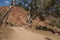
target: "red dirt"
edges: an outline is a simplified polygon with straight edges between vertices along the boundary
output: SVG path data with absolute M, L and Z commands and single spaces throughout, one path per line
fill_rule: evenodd
M 21 7 L 13 7 L 9 13 L 8 19 L 7 22 L 12 22 L 10 23 L 17 25 L 15 26 L 19 26 L 26 25 L 27 15 L 28 17 L 28 12 L 26 11 Z

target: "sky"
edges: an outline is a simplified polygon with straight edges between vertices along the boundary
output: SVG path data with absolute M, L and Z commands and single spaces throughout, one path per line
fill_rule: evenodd
M 12 0 L 0 0 L 0 6 L 9 6 L 10 5 Z M 60 3 L 60 0 L 57 0 L 57 3 Z M 25 3 L 21 2 L 24 0 L 19 1 L 23 4 Z M 29 4 L 31 1 L 32 0 L 28 0 Z M 27 5 L 27 4 L 26 3 L 26 5 Z
M 0 6 L 9 6 L 10 5 L 12 0 L 0 0 Z M 22 1 L 24 0 L 21 0 L 21 3 L 24 4 Z M 30 3 L 30 0 L 27 1 Z
M 0 6 L 9 6 L 11 4 L 11 0 L 0 0 Z

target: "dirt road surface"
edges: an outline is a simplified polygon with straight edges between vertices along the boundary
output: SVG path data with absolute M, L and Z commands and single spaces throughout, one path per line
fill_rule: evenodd
M 7 39 L 9 40 L 51 40 L 50 39 L 46 39 L 46 36 L 39 34 L 35 33 L 25 29 L 22 27 L 11 27 L 14 31 L 10 38 Z M 53 40 L 58 40 L 60 39 L 56 39 L 53 37 L 55 39 L 52 39 Z

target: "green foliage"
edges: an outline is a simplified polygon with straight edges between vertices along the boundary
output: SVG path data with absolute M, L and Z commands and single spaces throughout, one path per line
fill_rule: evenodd
M 51 22 L 50 24 L 56 26 L 58 28 L 60 28 L 60 23 L 58 19 L 57 18 L 53 19 L 55 18 L 51 19 L 50 18 Z
M 54 10 L 51 15 L 53 15 L 55 17 L 60 17 L 60 4 L 54 4 L 56 5 L 52 6 Z
M 60 4 L 56 4 L 56 0 L 32 0 L 30 4 L 28 4 L 27 0 L 24 0 L 25 5 L 27 2 L 28 6 L 28 7 L 23 6 L 26 10 L 30 11 L 30 14 L 32 18 L 34 14 L 35 15 L 38 16 L 38 17 L 43 19 L 45 16 L 46 18 L 46 16 L 49 12 L 50 8 L 53 7 L 51 8 L 55 10 L 53 11 L 54 10 L 50 10 L 54 12 L 51 13 L 51 15 L 56 16 L 60 16 Z M 21 5 L 20 2 L 19 5 Z M 43 17 L 43 15 L 44 15 L 44 16 Z
M 19 2 L 16 6 L 21 6 L 23 5 Z
M 47 8 L 53 6 L 56 2 L 56 0 L 45 0 L 44 3 L 44 7 Z
M 10 22 L 6 22 L 7 25 L 11 26 L 15 25 Z
M 56 27 L 60 28 L 60 23 L 59 23 L 55 25 L 58 26 Z

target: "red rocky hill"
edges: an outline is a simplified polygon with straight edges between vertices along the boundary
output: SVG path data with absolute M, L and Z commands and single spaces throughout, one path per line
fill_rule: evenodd
M 8 24 L 12 24 L 18 26 L 26 25 L 27 23 L 26 22 L 28 14 L 28 12 L 21 7 L 17 7 L 13 6 L 11 10 L 10 9 L 8 13 L 9 13 L 8 19 L 6 21 Z M 6 6 L 3 7 L 0 7 L 0 13 L 3 15 L 7 10 L 8 9 L 10 8 Z
M 13 6 L 12 9 L 8 12 L 9 13 L 8 19 L 6 21 L 8 25 L 14 25 L 14 26 L 23 26 L 23 25 L 25 26 L 25 25 L 27 25 L 28 11 L 27 11 L 21 7 L 16 7 L 16 6 Z M 55 22 L 60 22 L 58 21 L 59 18 L 55 18 L 52 16 L 47 17 L 47 19 L 45 21 L 42 21 L 37 17 L 34 20 L 32 20 L 32 26 L 34 29 L 35 27 L 39 26 L 39 29 L 40 27 L 47 27 L 49 30 L 50 31 L 50 29 L 53 29 L 54 31 L 56 31 L 56 32 L 59 31 L 60 34 L 60 29 L 59 29 L 54 25 L 54 20 Z M 7 9 L 9 8 L 5 6 L 5 7 L 0 7 L 0 13 L 4 12 L 3 13 L 6 12 Z M 39 25 L 40 25 L 40 26 Z
M 26 12 L 22 7 L 13 7 L 9 13 L 9 15 L 7 21 L 9 23 L 11 23 L 17 26 L 20 26 L 28 24 L 26 22 L 28 14 L 27 10 Z

